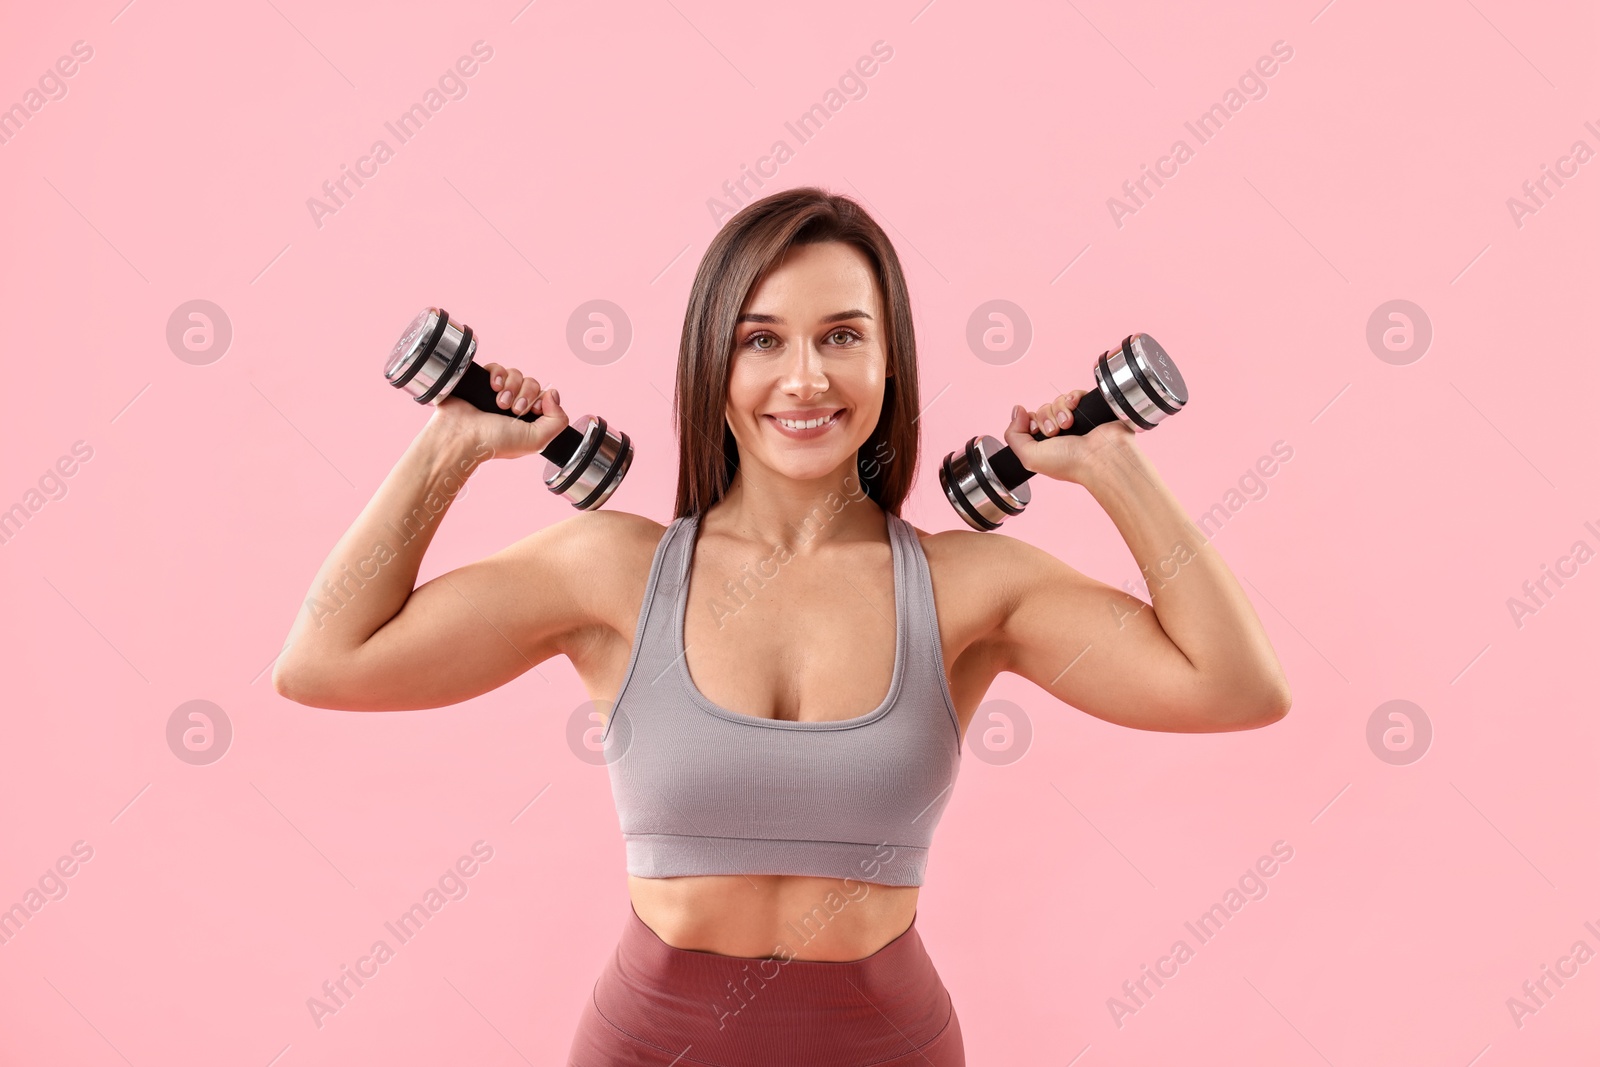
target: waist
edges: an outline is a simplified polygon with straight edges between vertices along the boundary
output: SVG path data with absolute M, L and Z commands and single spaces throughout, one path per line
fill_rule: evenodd
M 789 1044 L 802 1039 L 818 1046 L 804 1050 L 815 1061 L 836 1053 L 857 1062 L 876 1062 L 932 1040 L 951 1022 L 951 1001 L 912 921 L 903 932 L 865 958 L 847 961 L 741 957 L 679 948 L 664 942 L 631 907 L 614 956 L 594 987 L 594 1005 L 608 1021 L 631 1036 L 674 1051 L 693 1045 L 702 1062 L 719 1062 L 722 1057 L 781 1036 Z
M 918 887 L 875 884 L 837 878 L 789 875 L 735 874 L 659 878 L 628 876 L 632 912 L 665 944 L 687 950 L 753 959 L 781 959 L 827 962 L 852 962 L 878 952 L 912 925 L 920 892 Z

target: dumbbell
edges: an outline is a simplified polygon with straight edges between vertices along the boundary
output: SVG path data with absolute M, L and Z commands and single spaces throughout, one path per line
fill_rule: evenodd
M 1100 355 L 1094 367 L 1095 388 L 1084 395 L 1073 410 L 1072 423 L 1054 436 L 1085 434 L 1097 426 L 1119 419 L 1137 432 L 1147 431 L 1178 411 L 1188 402 L 1188 391 L 1179 370 L 1159 344 L 1147 334 L 1135 333 L 1124 339 L 1120 346 Z M 1020 514 L 1032 498 L 1026 482 L 1034 473 L 1023 466 L 1011 448 L 989 434 L 970 438 L 965 447 L 946 456 L 939 470 L 940 483 L 951 504 L 968 525 L 981 532 L 998 528 L 1007 516 Z M 1031 434 L 1037 440 L 1047 440 L 1049 436 L 1040 430 Z
M 385 362 L 384 375 L 389 384 L 408 393 L 419 404 L 435 404 L 449 395 L 462 399 L 483 411 L 534 422 L 541 416 L 531 410 L 519 416 L 498 406 L 489 373 L 473 360 L 478 344 L 472 328 L 453 319 L 442 309 L 430 306 L 418 314 L 407 327 Z M 627 434 L 610 429 L 599 415 L 586 415 L 564 428 L 540 453 L 548 459 L 543 480 L 549 490 L 566 498 L 579 510 L 599 509 L 620 484 L 632 461 L 632 448 Z

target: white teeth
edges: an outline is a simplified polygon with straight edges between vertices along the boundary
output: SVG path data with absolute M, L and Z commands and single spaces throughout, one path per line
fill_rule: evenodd
M 834 420 L 834 415 L 809 420 L 799 421 L 776 417 L 776 421 L 791 429 L 805 429 L 818 427 Z

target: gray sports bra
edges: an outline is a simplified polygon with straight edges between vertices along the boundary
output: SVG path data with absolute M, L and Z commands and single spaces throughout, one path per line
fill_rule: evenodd
M 673 519 L 656 549 L 624 682 L 604 728 L 603 745 L 631 875 L 643 877 L 725 874 L 784 874 L 844 878 L 889 885 L 922 885 L 932 836 L 951 794 L 960 762 L 959 725 L 945 677 L 928 562 L 909 522 L 885 512 L 893 557 L 896 637 L 895 665 L 888 692 L 880 707 L 855 718 L 823 722 L 775 720 L 733 712 L 712 702 L 693 685 L 684 656 L 685 593 L 700 516 Z

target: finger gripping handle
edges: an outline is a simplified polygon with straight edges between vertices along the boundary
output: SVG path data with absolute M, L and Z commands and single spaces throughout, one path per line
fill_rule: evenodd
M 1116 418 L 1104 396 L 1099 390 L 1095 389 L 1088 392 L 1081 398 L 1072 410 L 1072 422 L 1065 428 L 1059 429 L 1054 436 L 1084 435 L 1097 426 L 1110 422 L 1114 422 Z M 1030 434 L 1037 440 L 1047 440 L 1049 435 L 1041 431 Z
M 449 394 L 464 400 L 481 411 L 510 417 L 531 423 L 540 418 L 540 414 L 531 410 L 516 416 L 510 409 L 499 407 L 490 374 L 480 365 L 473 361 L 466 368 L 460 380 Z M 558 465 L 564 465 L 582 442 L 582 435 L 568 425 L 539 453 Z
M 1072 410 L 1072 421 L 1066 428 L 1060 429 L 1053 435 L 1048 435 L 1041 430 L 1030 434 L 1035 440 L 1044 441 L 1053 436 L 1059 437 L 1086 434 L 1096 427 L 1117 420 L 1103 394 L 1097 389 L 1085 394 Z M 1033 476 L 1034 472 L 1024 466 L 1008 445 L 988 458 L 990 467 L 1008 490 L 1015 489 Z

